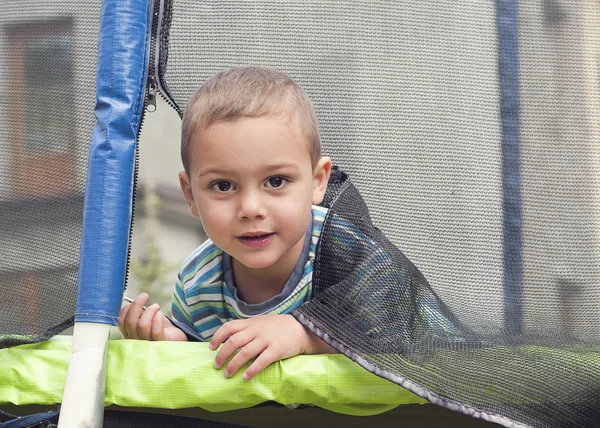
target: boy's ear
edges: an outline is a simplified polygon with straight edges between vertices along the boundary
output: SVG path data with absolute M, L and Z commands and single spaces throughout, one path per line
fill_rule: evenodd
M 189 177 L 185 171 L 181 171 L 178 175 L 181 188 L 185 198 L 187 202 L 190 207 L 191 211 L 194 216 L 199 217 L 199 213 L 197 208 L 193 194 Z
M 314 170 L 313 181 L 313 194 L 312 201 L 313 205 L 317 205 L 322 202 L 327 186 L 331 170 L 332 164 L 330 158 L 326 157 L 321 157 L 317 163 Z

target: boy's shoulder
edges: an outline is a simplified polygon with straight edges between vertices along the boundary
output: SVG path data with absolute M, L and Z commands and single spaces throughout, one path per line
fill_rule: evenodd
M 328 210 L 327 208 L 320 206 L 316 205 L 312 205 L 312 210 L 313 218 L 317 219 L 318 221 L 323 222 L 327 214 Z
M 200 271 L 213 268 L 216 264 L 220 266 L 222 258 L 223 251 L 218 247 L 209 239 L 207 239 L 187 257 L 181 263 L 179 272 L 181 281 L 185 282 L 196 275 Z
M 323 227 L 324 222 L 328 212 L 327 208 L 321 206 L 313 205 L 312 208 L 312 225 L 313 229 L 312 234 L 314 239 L 320 237 L 321 231 Z

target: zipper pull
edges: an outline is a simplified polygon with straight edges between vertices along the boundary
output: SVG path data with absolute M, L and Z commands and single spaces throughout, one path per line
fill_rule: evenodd
M 148 112 L 152 112 L 156 111 L 156 102 L 157 86 L 155 81 L 154 76 L 148 77 L 148 83 L 146 101 L 146 108 Z

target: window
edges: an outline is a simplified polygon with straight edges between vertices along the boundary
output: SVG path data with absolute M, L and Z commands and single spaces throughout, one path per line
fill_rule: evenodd
M 26 23 L 8 26 L 6 33 L 10 57 L 10 116 L 11 172 L 13 193 L 19 197 L 61 197 L 75 192 L 76 157 L 75 136 L 75 123 L 73 63 L 73 23 L 69 19 Z

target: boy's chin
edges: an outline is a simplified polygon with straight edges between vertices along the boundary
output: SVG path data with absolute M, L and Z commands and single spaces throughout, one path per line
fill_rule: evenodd
M 266 269 L 272 267 L 276 262 L 275 258 L 267 257 L 237 257 L 233 256 L 237 261 L 245 267 L 249 269 Z

